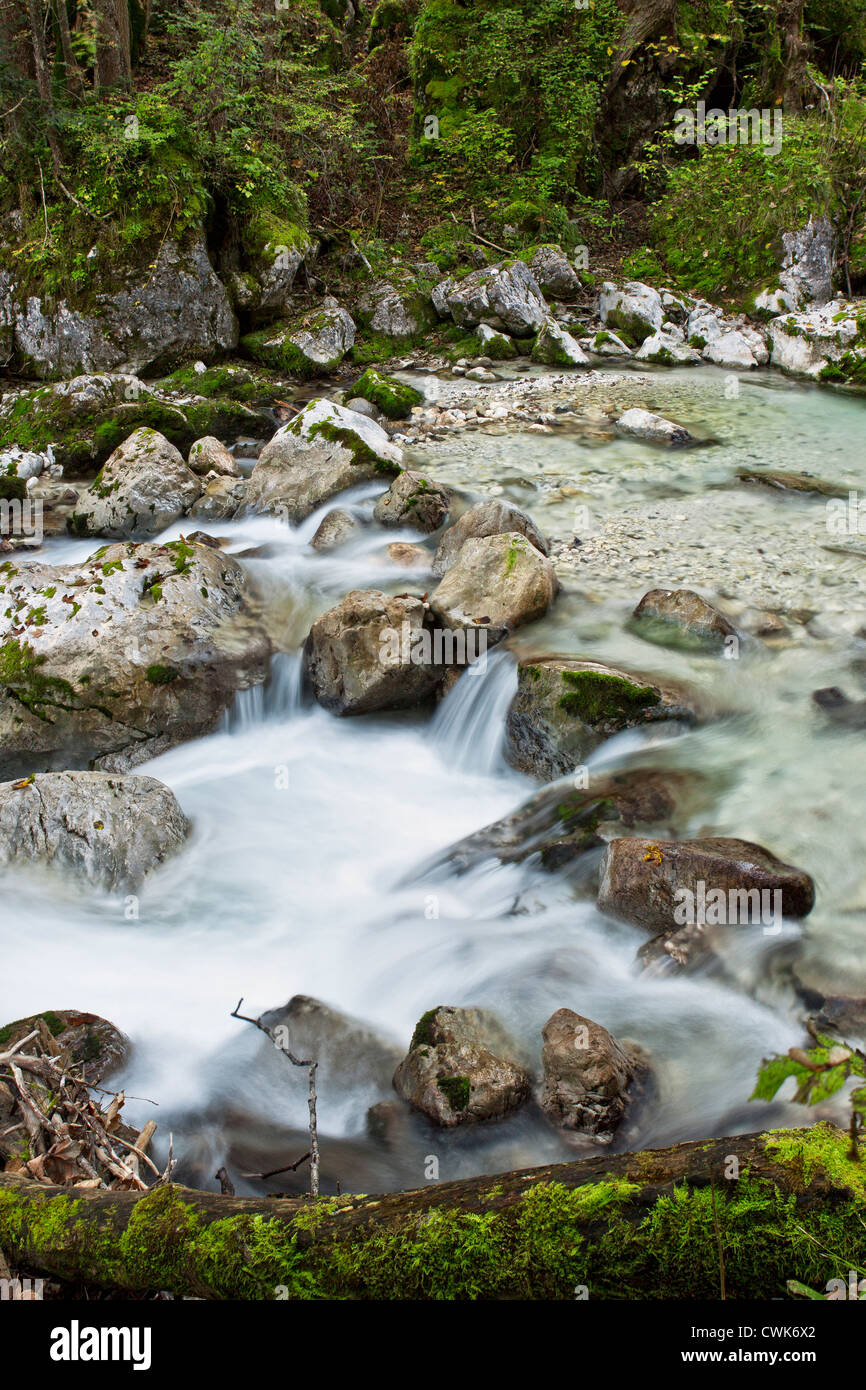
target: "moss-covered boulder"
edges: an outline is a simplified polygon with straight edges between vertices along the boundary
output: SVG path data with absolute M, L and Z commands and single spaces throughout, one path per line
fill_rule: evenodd
M 545 781 L 573 772 L 602 741 L 624 729 L 667 720 L 693 721 L 698 713 L 696 703 L 686 691 L 598 663 L 548 656 L 538 660 L 521 660 L 518 669 L 518 688 L 506 718 L 506 756 L 513 766 Z
M 415 1109 L 420 1111 L 436 1124 L 445 1127 L 500 1118 L 519 1107 L 529 1096 L 531 1080 L 516 1058 L 516 1049 L 496 1018 L 483 1009 L 440 1006 L 424 1014 L 415 1029 L 408 1054 L 394 1073 L 394 1089 Z
M 379 372 L 369 367 L 347 394 L 347 398 L 357 398 L 366 400 L 376 407 L 387 419 L 394 420 L 408 418 L 413 408 L 422 405 L 423 395 L 408 384 Z
M 176 448 L 157 431 L 140 427 L 113 452 L 89 488 L 81 494 L 76 510 L 68 519 L 68 529 L 76 536 L 102 536 L 114 539 L 155 536 L 188 511 L 203 491 L 202 481 L 187 465 Z
M 347 311 L 330 298 L 321 308 L 292 321 L 249 333 L 241 339 L 240 348 L 253 360 L 286 373 L 304 378 L 326 375 L 336 369 L 353 346 L 355 339 L 355 324 Z
M 98 757 L 104 770 L 125 771 L 155 752 L 212 729 L 239 690 L 266 679 L 271 647 L 248 598 L 245 572 L 235 561 L 206 546 L 178 540 L 161 545 L 124 543 L 102 547 L 81 565 L 0 564 L 0 775 L 43 770 L 47 763 L 79 769 Z
M 664 311 L 660 295 L 655 289 L 641 282 L 631 281 L 618 288 L 613 282 L 605 282 L 602 287 L 599 304 L 599 310 L 602 323 L 613 331 L 630 346 L 637 347 L 647 338 L 660 331 L 664 320 Z
M 447 490 L 421 474 L 407 469 L 398 475 L 386 493 L 377 501 L 372 517 L 378 524 L 390 527 L 406 527 L 425 533 L 432 533 L 441 527 L 447 518 L 450 501 L 450 496 Z

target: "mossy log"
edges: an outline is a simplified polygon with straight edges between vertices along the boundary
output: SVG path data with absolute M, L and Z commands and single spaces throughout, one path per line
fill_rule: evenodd
M 0 1245 L 11 1265 L 133 1291 L 163 1289 L 215 1299 L 362 1298 L 528 1298 L 553 1299 L 718 1298 L 724 1276 L 727 1298 L 784 1296 L 789 1278 L 820 1288 L 866 1262 L 866 1160 L 852 1161 L 848 1136 L 825 1122 L 808 1129 L 752 1134 L 445 1183 L 410 1192 L 319 1199 L 222 1197 L 173 1185 L 135 1192 L 49 1189 L 13 1174 L 0 1174 Z

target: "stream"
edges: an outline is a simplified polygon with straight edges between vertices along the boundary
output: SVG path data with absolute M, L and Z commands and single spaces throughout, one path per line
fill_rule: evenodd
M 156 1152 L 164 1157 L 171 1133 L 180 1179 L 214 1188 L 213 1173 L 226 1161 L 240 1192 L 304 1190 L 304 1171 L 264 1184 L 238 1175 L 291 1162 L 305 1150 L 306 1072 L 291 1069 L 250 1026 L 229 1017 L 240 997 L 252 1015 L 307 994 L 363 1021 L 404 1052 L 419 1015 L 438 1004 L 483 1005 L 498 1014 L 539 1068 L 541 1026 L 558 1007 L 572 1008 L 651 1053 L 655 1091 L 613 1147 L 636 1148 L 804 1122 L 801 1106 L 749 1102 L 761 1058 L 803 1042 L 803 1008 L 791 974 L 819 988 L 866 995 L 866 831 L 859 811 L 866 775 L 863 733 L 828 726 L 809 698 L 816 687 L 838 685 L 856 699 L 866 694 L 866 538 L 829 536 L 825 501 L 732 482 L 737 467 L 788 469 L 866 492 L 865 401 L 758 372 L 728 399 L 723 372 L 699 368 L 656 374 L 642 400 L 714 444 L 677 453 L 567 427 L 547 434 L 501 425 L 406 447 L 406 462 L 471 495 L 500 493 L 525 508 L 551 538 L 563 589 L 549 616 L 489 655 L 484 672 L 464 675 L 436 710 L 339 720 L 302 697 L 299 649 L 312 621 L 352 588 L 431 589 L 429 573 L 395 568 L 385 546 L 418 535 L 370 527 L 330 554 L 309 547 L 321 519 L 336 504 L 369 516 L 382 484 L 362 485 L 291 529 L 267 518 L 207 525 L 248 568 L 279 648 L 267 686 L 240 693 L 222 728 L 135 769 L 167 783 L 194 825 L 187 849 L 148 878 L 131 916 L 129 900 L 89 892 L 32 868 L 9 875 L 0 1014 L 5 1020 L 48 1008 L 81 1008 L 109 1017 L 134 1043 L 123 1077 L 129 1123 L 159 1122 Z M 516 684 L 516 655 L 564 652 L 687 680 L 711 699 L 720 716 L 691 731 L 627 732 L 596 750 L 589 767 L 659 766 L 702 772 L 713 792 L 677 832 L 752 838 L 815 877 L 818 901 L 811 917 L 770 937 L 744 930 L 729 943 L 726 976 L 641 974 L 634 957 L 646 933 L 605 918 L 567 879 L 541 870 L 536 857 L 515 865 L 491 858 L 458 875 L 441 854 L 450 844 L 507 814 L 538 789 L 502 758 L 504 718 Z M 563 1160 L 598 1148 L 552 1127 L 533 1105 L 500 1123 L 444 1133 L 418 1118 L 383 1146 L 367 1136 L 366 1111 L 390 1094 L 348 1057 L 320 1075 L 318 1107 L 324 1191 L 366 1191 L 423 1185 L 432 1154 L 440 1180 Z M 628 627 L 630 612 L 647 588 L 689 583 L 736 616 L 751 606 L 779 611 L 787 631 L 773 641 L 744 643 L 737 661 L 655 644 Z M 91 554 L 95 543 L 49 539 L 38 558 L 64 564 Z M 569 548 L 578 507 L 589 520 L 582 546 Z M 810 1115 L 845 1116 L 839 1097 Z M 159 539 L 195 529 L 187 520 Z

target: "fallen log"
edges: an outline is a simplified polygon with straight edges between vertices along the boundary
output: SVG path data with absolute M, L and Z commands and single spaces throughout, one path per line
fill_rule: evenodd
M 147 1191 L 53 1189 L 12 1174 L 0 1174 L 0 1246 L 12 1266 L 137 1292 L 160 1289 L 214 1299 L 352 1298 L 521 1298 L 560 1299 L 719 1298 L 723 1284 L 728 1298 L 783 1297 L 791 1278 L 822 1290 L 829 1279 L 866 1265 L 866 1162 L 851 1159 L 849 1137 L 826 1121 L 809 1128 L 737 1136 L 445 1183 L 410 1192 L 311 1198 L 235 1198 L 164 1184 Z

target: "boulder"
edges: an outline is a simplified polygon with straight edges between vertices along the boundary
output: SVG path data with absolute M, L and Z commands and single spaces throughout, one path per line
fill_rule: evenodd
M 602 323 L 615 332 L 629 345 L 637 347 L 647 338 L 660 331 L 665 318 L 661 297 L 656 290 L 641 282 L 627 282 L 620 290 L 611 282 L 604 282 L 600 297 L 599 312 Z
M 430 609 L 445 627 L 455 629 L 484 629 L 488 642 L 495 643 L 520 626 L 544 615 L 555 598 L 557 583 L 552 563 L 519 532 L 468 538 L 460 548 L 458 556 L 430 597 Z
M 309 402 L 293 421 L 275 435 L 272 443 L 284 434 L 316 442 L 326 441 L 339 443 L 352 452 L 356 464 L 369 464 L 386 473 L 397 472 L 402 465 L 402 450 L 392 442 L 383 428 L 373 420 L 325 398 L 318 398 Z
M 811 215 L 805 227 L 782 235 L 784 256 L 779 279 L 780 289 L 794 308 L 801 309 L 811 306 L 819 309 L 833 298 L 833 273 L 837 236 L 832 221 L 825 215 L 817 218 Z
M 601 330 L 594 335 L 589 344 L 592 351 L 603 356 L 632 356 L 632 350 L 618 335 L 610 330 Z
M 475 330 L 483 354 L 494 360 L 505 360 L 515 358 L 518 354 L 518 348 L 513 339 L 499 330 L 492 328 L 487 323 L 479 323 Z
M 748 925 L 750 911 L 753 924 L 770 926 L 777 902 L 784 917 L 806 917 L 814 905 L 815 889 L 810 875 L 785 863 L 760 845 L 734 838 L 710 837 L 696 840 L 671 841 L 636 838 L 611 840 L 605 851 L 600 870 L 598 909 L 656 934 L 671 935 L 695 921 L 718 925 Z M 716 917 L 714 901 L 723 895 L 725 900 Z M 760 898 L 744 904 L 744 895 L 756 892 Z
M 681 339 L 665 331 L 659 331 L 646 338 L 634 354 L 636 360 L 645 361 L 664 366 L 697 365 L 701 359 L 700 354 Z
M 686 337 L 689 344 L 700 351 L 710 343 L 721 337 L 725 331 L 716 312 L 708 304 L 698 303 L 689 315 L 686 327 Z
M 434 662 L 431 635 L 427 626 L 427 610 L 420 599 L 407 595 L 396 598 L 375 590 L 353 590 L 338 604 L 315 621 L 306 640 L 303 657 L 305 675 L 319 704 L 339 715 L 353 715 L 414 705 L 431 696 L 444 675 L 444 668 Z
M 624 729 L 667 720 L 694 722 L 698 713 L 694 700 L 680 688 L 595 662 L 549 657 L 518 663 L 518 687 L 506 717 L 506 757 L 513 767 L 546 781 L 567 774 L 584 763 L 589 753 L 606 739 Z
M 203 476 L 214 472 L 222 476 L 235 478 L 239 476 L 238 465 L 231 451 L 219 440 L 212 436 L 206 436 L 192 443 L 188 456 L 188 466 L 194 473 Z
M 323 307 L 307 314 L 287 325 L 278 325 L 248 334 L 242 339 L 241 346 L 252 358 L 280 370 L 304 377 L 319 376 L 335 370 L 355 343 L 355 324 L 349 313 L 332 299 L 326 299 Z
M 616 428 L 622 433 L 648 442 L 678 446 L 693 442 L 692 437 L 684 427 L 641 408 L 629 408 L 616 420 Z
M 61 1010 L 45 1011 L 0 1027 L 0 1050 L 10 1050 L 35 1030 L 39 1032 L 46 1051 L 54 1055 L 65 1053 L 70 1063 L 82 1074 L 89 1085 L 98 1086 L 127 1064 L 131 1048 L 129 1040 L 115 1025 L 98 1015 L 78 1010 Z
M 389 561 L 402 568 L 416 569 L 421 568 L 428 569 L 431 558 L 429 552 L 421 546 L 402 542 L 393 542 L 387 546 L 387 554 Z
M 581 281 L 559 246 L 552 244 L 546 244 L 538 247 L 531 262 L 530 267 L 541 290 L 556 299 L 569 299 L 581 290 Z
M 351 389 L 351 396 L 362 400 L 375 407 L 389 420 L 395 420 L 408 418 L 413 408 L 421 405 L 423 401 L 422 393 L 407 384 L 377 371 L 369 367 Z
M 39 861 L 70 871 L 93 886 L 110 891 L 136 890 L 149 872 L 183 847 L 190 827 L 172 792 L 156 779 L 140 776 L 118 777 L 105 773 L 80 771 L 41 774 L 15 782 L 0 784 L 0 866 Z
M 208 547 L 180 540 L 160 545 L 123 543 L 103 547 L 82 564 L 59 566 L 32 563 L 18 567 L 8 561 L 0 567 L 7 616 L 0 615 L 0 749 L 3 767 L 15 774 L 28 758 L 42 768 L 53 759 L 74 768 L 97 755 L 122 753 L 143 762 L 158 737 L 163 748 L 210 731 L 241 689 L 262 682 L 267 676 L 271 646 L 248 601 L 246 573 L 234 560 Z
M 241 477 L 217 476 L 208 481 L 204 491 L 190 509 L 189 516 L 198 521 L 218 521 L 233 518 L 244 502 L 248 488 L 247 480 Z
M 439 529 L 447 518 L 450 502 L 447 490 L 418 473 L 404 470 L 394 481 L 386 493 L 377 500 L 372 519 L 382 525 L 396 527 L 406 526 L 425 533 L 430 533 Z
M 393 339 L 411 341 L 429 327 L 432 316 L 423 296 L 408 285 L 398 287 L 387 281 L 377 281 L 366 291 L 358 302 L 358 309 L 364 323 L 374 333 Z
M 335 495 L 360 483 L 401 471 L 402 452 L 373 420 L 327 401 L 313 401 L 292 424 L 281 428 L 263 449 L 252 472 L 243 505 L 244 514 L 274 514 L 284 517 L 294 524 L 302 520 Z
M 758 362 L 755 356 L 750 343 L 742 332 L 735 330 L 725 332 L 708 343 L 702 353 L 703 359 L 716 365 L 732 369 L 749 369 L 757 366 Z
M 170 238 L 162 242 L 154 265 L 125 276 L 123 288 L 107 292 L 96 291 L 86 312 L 64 297 L 50 302 L 18 292 L 13 284 L 7 283 L 0 310 L 11 322 L 15 353 L 27 362 L 31 373 L 46 379 L 115 370 L 156 372 L 179 361 L 211 356 L 232 349 L 238 342 L 238 326 L 225 289 L 210 264 L 202 230 L 196 230 L 182 244 Z
M 155 536 L 187 512 L 202 492 L 202 482 L 186 464 L 176 447 L 155 430 L 139 428 L 115 450 L 88 489 L 81 494 L 77 507 L 68 520 L 68 529 L 76 536 L 105 536 L 114 539 Z
M 447 296 L 447 304 L 455 322 L 466 328 L 475 328 L 483 321 L 491 327 L 520 338 L 531 336 L 538 332 L 548 315 L 547 305 L 533 274 L 522 260 L 514 260 L 473 272 L 457 283 Z
M 415 1029 L 408 1054 L 396 1069 L 393 1080 L 394 1088 L 414 1108 L 442 1127 L 501 1118 L 524 1104 L 530 1093 L 530 1077 L 515 1059 L 513 1046 L 494 1016 L 481 1009 L 464 1009 L 440 1006 L 422 1016 Z
M 856 304 L 835 299 L 821 308 L 785 315 L 772 319 L 767 326 L 771 364 L 788 373 L 833 381 L 866 380 L 866 338 Z
M 456 289 L 458 282 L 451 276 L 447 276 L 440 281 L 431 292 L 431 301 L 439 318 L 444 319 L 450 317 L 449 296 Z
M 548 554 L 547 542 L 530 517 L 515 505 L 505 500 L 497 498 L 482 500 L 470 507 L 441 537 L 433 562 L 433 573 L 441 578 L 455 562 L 463 545 L 468 539 L 507 533 L 518 533 L 526 537 L 543 556 Z
M 327 1094 L 329 1084 L 342 1090 L 360 1088 L 389 1093 L 394 1069 L 401 1059 L 401 1048 L 362 1021 L 346 1015 L 320 1000 L 306 995 L 295 995 L 283 1006 L 269 1010 L 262 1017 L 261 1022 L 273 1032 L 283 1048 L 302 1058 L 313 1058 L 318 1064 L 317 1081 L 321 1094 Z M 270 1066 L 277 1084 L 285 1082 L 285 1060 L 274 1056 L 274 1047 L 263 1041 L 259 1059 Z
M 672 590 L 656 589 L 644 594 L 634 611 L 634 618 L 647 624 L 649 630 L 655 632 L 663 642 L 679 636 L 694 645 L 721 644 L 728 638 L 737 636 L 737 630 L 725 616 L 693 591 L 685 589 Z
M 563 1128 L 592 1135 L 603 1142 L 610 1142 L 626 1111 L 630 1089 L 639 1089 L 646 1079 L 648 1070 L 645 1054 L 635 1046 L 621 1045 L 604 1027 L 566 1008 L 560 1008 L 548 1019 L 542 1030 L 542 1062 L 544 1077 L 540 1100 L 541 1107 L 553 1122 Z
M 310 543 L 313 549 L 327 551 L 338 547 L 361 529 L 361 523 L 355 515 L 342 509 L 333 509 L 323 518 Z
M 543 364 L 563 367 L 587 365 L 589 360 L 577 341 L 551 317 L 547 317 L 541 326 L 532 349 L 532 360 Z

